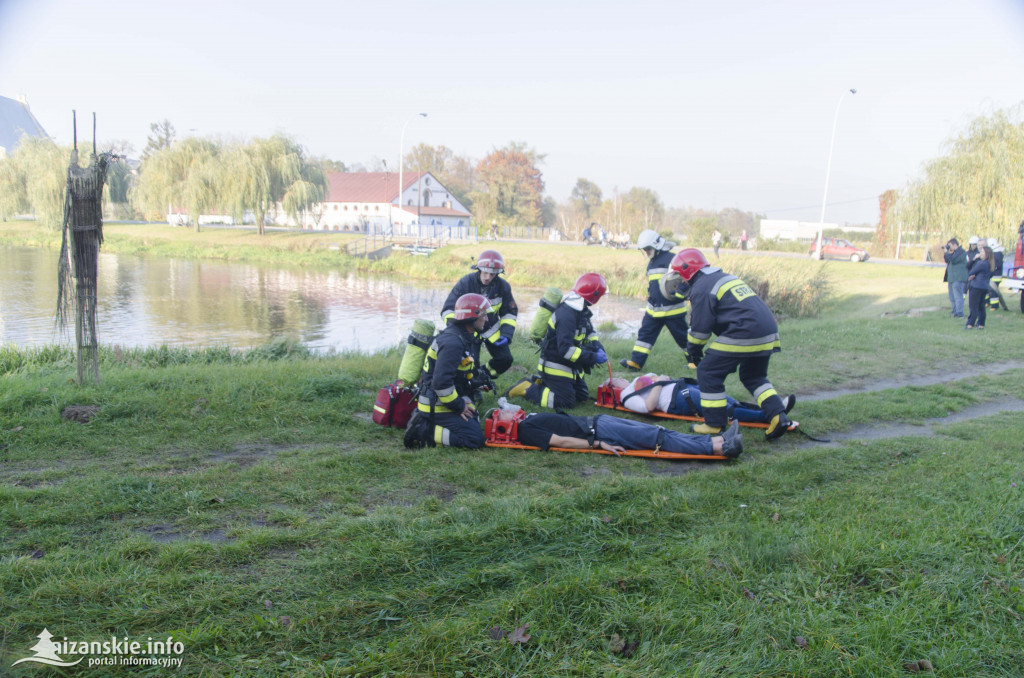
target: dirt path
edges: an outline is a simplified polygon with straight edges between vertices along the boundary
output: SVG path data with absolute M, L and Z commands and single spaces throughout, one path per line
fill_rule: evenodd
M 798 393 L 798 402 L 813 402 L 835 398 L 848 395 L 873 392 L 911 386 L 930 386 L 964 379 L 970 375 L 963 372 L 944 372 L 934 374 L 896 379 L 889 379 L 877 381 L 851 388 L 813 392 L 806 394 Z M 984 366 L 984 374 L 993 375 L 1011 370 L 1024 368 L 1024 361 L 1009 361 Z

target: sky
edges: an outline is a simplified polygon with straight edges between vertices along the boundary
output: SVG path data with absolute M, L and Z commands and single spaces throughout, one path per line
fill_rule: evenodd
M 367 166 L 382 158 L 394 171 L 401 151 L 420 143 L 444 147 L 477 160 L 512 142 L 523 142 L 541 155 L 546 194 L 564 203 L 579 177 L 595 182 L 607 198 L 636 186 L 654 189 L 667 207 L 736 208 L 773 218 L 819 221 L 828 180 L 825 222 L 876 223 L 879 195 L 921 177 L 924 163 L 943 154 L 947 143 L 978 117 L 1024 103 L 1024 0 L 695 1 L 685 0 L 558 0 L 483 2 L 477 0 L 267 1 L 0 0 L 0 96 L 25 95 L 38 122 L 61 144 L 71 144 L 71 110 L 79 111 L 80 138 L 91 138 L 89 113 L 97 113 L 99 141 L 126 140 L 141 154 L 153 122 L 169 119 L 179 134 L 239 140 L 286 132 L 314 155 Z

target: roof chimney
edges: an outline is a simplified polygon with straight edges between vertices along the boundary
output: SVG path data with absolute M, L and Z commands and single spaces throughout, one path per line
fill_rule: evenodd
M 16 100 L 21 104 L 28 110 L 29 109 L 29 105 L 27 101 L 26 95 L 22 94 L 16 95 Z

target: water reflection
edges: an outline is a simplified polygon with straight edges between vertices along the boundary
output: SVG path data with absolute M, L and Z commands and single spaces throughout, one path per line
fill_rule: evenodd
M 416 317 L 438 321 L 440 309 L 451 286 L 368 277 L 353 273 L 232 263 L 101 254 L 99 264 L 98 323 L 101 343 L 131 346 L 174 345 L 194 347 L 213 346 L 251 347 L 282 336 L 293 336 L 314 349 L 375 351 L 404 341 Z M 31 248 L 0 248 L 0 342 L 24 346 L 68 342 L 54 333 L 57 251 Z M 605 297 L 595 309 L 596 324 L 613 321 L 625 335 L 636 332 L 643 310 L 640 300 Z M 541 291 L 517 288 L 512 280 L 520 310 L 520 330 L 527 331 Z

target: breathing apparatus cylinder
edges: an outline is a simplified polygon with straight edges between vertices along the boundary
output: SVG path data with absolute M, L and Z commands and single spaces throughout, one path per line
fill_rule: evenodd
M 543 340 L 552 314 L 561 301 L 562 297 L 562 293 L 560 289 L 556 287 L 549 287 L 545 292 L 539 302 L 539 307 L 532 321 L 529 335 L 531 340 L 538 344 Z
M 428 320 L 416 319 L 407 340 L 407 345 L 399 368 L 398 379 L 410 385 L 418 381 L 421 375 L 427 351 L 433 339 L 435 327 L 434 323 Z

